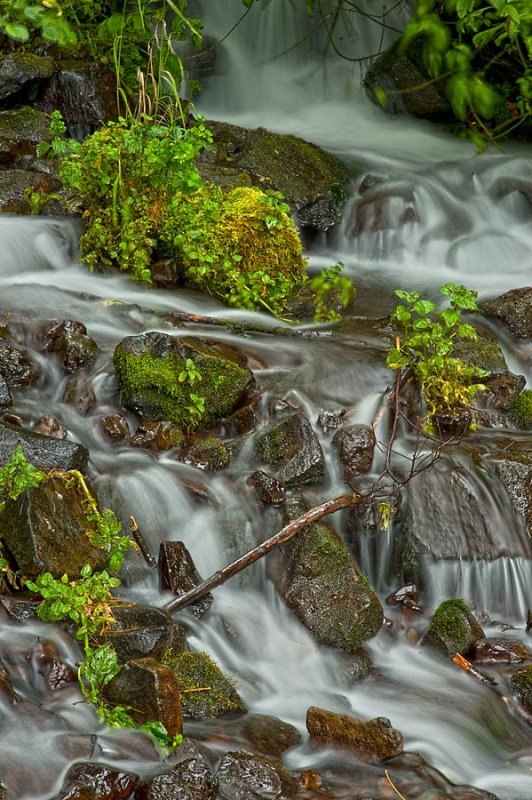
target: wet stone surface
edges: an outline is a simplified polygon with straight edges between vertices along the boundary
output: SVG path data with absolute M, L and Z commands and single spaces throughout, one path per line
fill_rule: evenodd
M 160 544 L 158 565 L 161 588 L 170 590 L 178 598 L 201 582 L 202 578 L 197 570 L 190 554 L 183 542 L 177 541 L 167 541 Z M 212 602 L 212 596 L 209 592 L 205 597 L 188 607 L 194 615 L 200 617 L 208 610 Z
M 73 469 L 84 472 L 87 466 L 89 452 L 83 445 L 69 441 L 41 435 L 32 431 L 0 421 L 0 463 L 4 464 L 8 462 L 12 452 L 17 445 L 21 445 L 27 459 L 30 463 L 46 472 L 56 469 L 60 471 L 66 471 Z
M 73 765 L 66 774 L 61 791 L 55 796 L 53 800 L 127 800 L 135 789 L 139 782 L 139 777 L 133 773 L 118 770 L 99 763 L 86 763 L 82 762 Z
M 203 756 L 198 751 L 195 756 L 183 760 L 170 770 L 154 777 L 142 783 L 135 792 L 135 800 L 214 800 L 218 795 L 218 782 Z
M 400 732 L 393 727 L 387 718 L 381 717 L 368 721 L 364 721 L 350 716 L 339 714 L 315 707 L 310 707 L 307 712 L 307 727 L 312 745 L 330 746 L 349 749 L 365 756 L 374 756 L 381 760 L 395 756 L 403 751 L 403 738 Z
M 237 798 L 249 798 L 255 800 L 274 800 L 286 796 L 290 797 L 295 794 L 296 784 L 287 771 L 282 769 L 281 762 L 270 757 L 244 751 L 226 752 L 218 767 L 217 775 L 221 797 L 230 800 Z

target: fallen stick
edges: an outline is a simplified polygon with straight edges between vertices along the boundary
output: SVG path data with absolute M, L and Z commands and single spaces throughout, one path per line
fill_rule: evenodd
M 179 610 L 201 599 L 212 589 L 222 584 L 230 578 L 265 555 L 276 547 L 285 542 L 304 529 L 328 514 L 344 508 L 356 505 L 368 497 L 357 492 L 341 496 L 317 506 L 289 523 L 277 533 L 232 563 L 205 580 L 189 591 L 167 603 L 162 609 L 171 613 Z
M 157 563 L 150 551 L 134 517 L 130 515 L 130 529 L 134 540 L 147 565 L 152 569 L 157 569 Z
M 498 682 L 485 675 L 476 669 L 471 662 L 466 659 L 459 653 L 455 653 L 452 659 L 454 663 L 480 682 L 492 686 L 498 686 Z

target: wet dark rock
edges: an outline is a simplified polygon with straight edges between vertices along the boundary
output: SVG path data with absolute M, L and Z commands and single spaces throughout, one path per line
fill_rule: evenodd
M 328 434 L 342 426 L 347 412 L 344 408 L 343 410 L 335 412 L 326 411 L 318 416 L 318 424 L 324 433 Z
M 277 472 L 276 477 L 288 487 L 319 481 L 323 477 L 325 470 L 325 459 L 319 440 L 307 419 L 300 412 L 286 415 L 275 421 L 256 439 L 256 455 L 264 463 L 275 468 Z
M 77 673 L 73 668 L 63 662 L 60 657 L 57 648 L 52 641 L 39 640 L 33 648 L 32 655 L 33 662 L 37 670 L 44 678 L 48 687 L 52 692 L 60 689 L 77 681 Z
M 167 541 L 160 544 L 158 564 L 161 588 L 169 590 L 178 598 L 203 581 L 196 568 L 192 558 L 184 543 L 180 541 Z M 196 617 L 200 617 L 208 610 L 212 602 L 212 595 L 209 593 L 198 601 L 188 607 Z
M 7 214 L 29 214 L 33 211 L 28 195 L 34 193 L 46 197 L 62 188 L 60 181 L 52 175 L 36 171 L 31 172 L 25 169 L 0 169 L 0 213 Z M 63 206 L 56 201 L 48 200 L 45 208 L 58 216 L 64 215 Z M 1 149 L 2 144 L 0 139 L 0 161 L 2 157 Z
M 453 120 L 454 116 L 442 82 L 432 82 L 423 64 L 422 45 L 418 39 L 405 49 L 400 46 L 398 39 L 392 46 L 376 59 L 364 77 L 364 86 L 369 97 L 386 112 L 390 114 L 405 113 L 427 120 L 449 122 Z
M 21 388 L 34 385 L 39 380 L 41 372 L 38 366 L 31 358 L 26 350 L 14 347 L 6 343 L 0 343 L 0 373 L 10 388 Z
M 250 433 L 255 429 L 258 419 L 256 408 L 259 399 L 258 396 L 252 393 L 246 400 L 243 406 L 237 409 L 231 414 L 224 418 L 222 429 L 225 435 L 230 438 L 239 436 L 243 436 Z
M 349 483 L 362 473 L 370 472 L 372 466 L 376 439 L 373 431 L 368 425 L 354 424 L 340 429 L 334 436 L 333 441 L 343 468 L 343 476 L 345 481 Z
M 37 487 L 26 490 L 15 500 L 7 500 L 2 515 L 2 535 L 6 548 L 21 572 L 26 576 L 33 577 L 48 570 L 57 578 L 66 573 L 71 578 L 79 576 L 79 571 L 86 563 L 95 568 L 103 568 L 107 562 L 104 552 L 90 543 L 87 531 L 94 523 L 88 521 L 85 501 L 76 488 L 58 477 L 50 477 Z
M 387 186 L 383 188 L 378 188 L 358 198 L 351 209 L 345 221 L 345 233 L 348 239 L 352 239 L 366 233 L 372 233 L 391 230 L 397 230 L 409 223 L 416 221 L 417 216 L 413 186 L 401 185 L 394 187 Z
M 435 649 L 450 657 L 457 653 L 466 656 L 472 652 L 476 642 L 485 638 L 484 632 L 465 602 L 458 598 L 443 601 L 435 611 L 430 623 L 428 630 L 422 641 L 422 645 Z
M 84 416 L 90 413 L 96 407 L 96 396 L 90 380 L 86 375 L 78 375 L 70 378 L 67 382 L 63 396 L 63 402 L 73 407 L 80 415 Z
M 317 231 L 325 231 L 338 222 L 348 194 L 348 188 L 354 171 L 318 147 L 294 136 L 274 133 L 261 128 L 250 130 L 223 122 L 209 121 L 208 125 L 214 136 L 214 149 L 209 152 L 204 152 L 200 158 L 199 168 L 204 179 L 211 180 L 225 188 L 233 188 L 237 185 L 256 185 L 264 189 L 271 188 L 282 192 L 295 213 L 300 227 Z
M 373 663 L 370 654 L 364 648 L 360 647 L 351 653 L 340 653 L 337 655 L 338 669 L 338 678 L 344 686 L 349 687 L 354 683 L 367 677 L 373 670 Z
M 41 435 L 41 434 L 0 421 L 0 465 L 8 462 L 12 452 L 17 445 L 21 445 L 27 459 L 30 463 L 46 472 L 56 469 L 60 471 L 78 470 L 82 472 L 86 470 L 89 454 L 87 449 L 78 443 Z
M 1 783 L 0 784 L 0 800 L 8 800 L 6 787 Z
M 403 738 L 400 732 L 392 726 L 389 719 L 381 717 L 365 721 L 347 715 L 339 714 L 315 707 L 310 707 L 307 712 L 306 724 L 310 737 L 311 744 L 324 746 L 344 748 L 354 751 L 360 755 L 375 757 L 382 760 L 395 756 L 403 751 Z
M 129 661 L 105 687 L 104 694 L 106 701 L 112 704 L 130 706 L 130 713 L 137 724 L 141 725 L 149 721 L 161 721 L 170 736 L 182 734 L 183 720 L 180 698 L 180 688 L 174 672 L 171 668 L 150 657 Z
M 50 415 L 48 415 L 40 418 L 37 422 L 34 428 L 34 431 L 45 436 L 47 436 L 63 440 L 67 435 L 67 430 L 56 418 Z
M 215 423 L 234 410 L 254 381 L 251 371 L 225 356 L 221 357 L 216 347 L 202 339 L 188 337 L 180 338 L 156 332 L 124 338 L 115 349 L 113 361 L 119 379 L 122 404 L 143 419 L 152 421 L 169 420 L 186 430 Z M 187 359 L 191 359 L 203 379 L 191 385 L 188 380 L 178 380 Z M 199 418 L 189 411 L 192 393 L 201 395 L 205 402 L 205 411 Z
M 248 714 L 243 719 L 241 731 L 253 749 L 263 754 L 279 757 L 287 750 L 301 744 L 301 736 L 294 726 L 273 716 L 257 714 Z
M 214 800 L 218 795 L 218 782 L 202 755 L 198 752 L 195 756 L 183 760 L 169 771 L 156 776 L 142 783 L 135 792 L 135 800 Z
M 524 376 L 505 371 L 493 374 L 481 379 L 487 389 L 477 395 L 481 405 L 496 409 L 503 411 L 508 411 L 511 405 L 512 400 L 524 389 L 526 382 Z M 483 423 L 483 416 L 481 412 L 480 418 Z
M 67 373 L 72 373 L 92 365 L 98 351 L 97 343 L 87 334 L 87 328 L 81 323 L 73 320 L 49 321 L 39 331 L 40 349 L 45 352 L 53 352 L 58 354 L 61 365 Z
M 252 488 L 260 502 L 266 505 L 283 505 L 286 493 L 286 487 L 279 481 L 262 470 L 256 470 L 246 481 Z
M 231 459 L 231 453 L 222 441 L 214 437 L 209 437 L 205 439 L 199 439 L 187 449 L 179 459 L 185 463 L 207 472 L 213 472 L 221 470 L 229 466 Z
M 132 447 L 138 447 L 149 449 L 153 452 L 167 451 L 175 447 L 180 448 L 184 445 L 185 439 L 184 435 L 180 428 L 172 422 L 166 421 L 158 422 L 143 422 L 137 429 L 129 442 Z
M 522 339 L 532 339 L 532 287 L 523 287 L 521 288 L 513 289 L 498 297 L 479 303 L 480 312 L 486 316 L 501 321 L 515 338 Z
M 113 443 L 118 443 L 126 441 L 130 438 L 131 434 L 127 420 L 122 414 L 116 413 L 102 418 L 102 426 L 105 434 Z
M 0 664 L 0 705 L 2 703 L 13 704 L 17 698 L 6 672 Z M 1 786 L 0 786 L 0 800 L 2 799 Z
M 17 595 L 16 596 L 0 595 L 0 605 L 5 611 L 11 620 L 19 624 L 33 623 L 39 620 L 36 610 L 42 599 L 35 600 L 33 597 Z
M 172 644 L 174 636 L 174 624 L 170 616 L 160 609 L 136 605 L 134 606 L 119 606 L 113 607 L 113 615 L 116 621 L 100 638 L 102 642 L 110 644 L 116 652 L 120 663 L 124 664 L 128 661 L 149 656 L 156 659 L 161 660 Z
M 11 406 L 12 402 L 11 396 L 8 384 L 4 377 L 0 373 L 0 412 L 3 411 Z
M 64 61 L 59 63 L 57 72 L 48 80 L 39 93 L 35 106 L 42 111 L 49 113 L 59 109 L 72 135 L 82 136 L 92 132 L 103 122 L 118 119 L 116 79 L 114 72 L 107 64 L 75 61 Z
M 302 624 L 310 630 L 319 643 L 348 652 L 356 652 L 360 644 L 376 635 L 383 623 L 383 611 L 380 602 L 364 576 L 360 573 L 341 538 L 331 526 L 325 523 L 318 523 L 304 530 L 283 545 L 283 552 L 279 557 L 279 566 L 276 581 L 280 594 Z
M 485 461 L 504 487 L 509 497 L 511 505 L 517 518 L 515 528 L 520 529 L 524 540 L 523 553 L 524 557 L 530 556 L 530 538 L 532 534 L 532 449 L 526 446 L 521 447 L 517 444 L 508 446 L 504 444 L 491 455 Z
M 246 709 L 233 681 L 223 674 L 219 667 L 206 653 L 198 652 L 184 652 L 175 658 L 166 659 L 175 675 L 181 691 L 181 701 L 184 718 L 201 719 L 221 716 L 228 713 L 244 714 Z
M 55 796 L 54 800 L 127 800 L 135 789 L 139 782 L 139 778 L 136 774 L 119 770 L 100 763 L 81 762 L 71 766 L 65 776 L 62 788 L 59 793 Z
M 152 280 L 156 285 L 165 288 L 169 288 L 178 285 L 182 280 L 180 271 L 175 261 L 172 259 L 167 258 L 156 261 L 150 268 Z
M 0 100 L 13 96 L 24 90 L 29 90 L 40 82 L 52 76 L 56 69 L 53 59 L 47 56 L 40 56 L 27 52 L 18 52 L 6 55 L 0 58 Z
M 519 669 L 512 675 L 511 682 L 511 687 L 513 692 L 528 712 L 532 715 L 532 664 Z
M 226 753 L 219 764 L 217 772 L 220 796 L 228 800 L 234 800 L 238 798 L 253 800 L 281 800 L 285 797 L 291 797 L 295 795 L 297 786 L 295 781 L 287 770 L 283 768 L 281 762 L 275 758 L 245 751 L 235 751 Z
M 18 109 L 0 112 L 0 165 L 16 164 L 19 159 L 26 155 L 36 156 L 36 147 L 39 142 L 50 139 L 49 126 L 49 117 L 45 114 L 30 107 L 23 107 Z
M 473 653 L 473 657 L 476 662 L 491 663 L 513 663 L 525 661 L 529 658 L 530 652 L 526 646 L 518 639 L 502 638 L 487 638 L 479 640 L 474 644 Z

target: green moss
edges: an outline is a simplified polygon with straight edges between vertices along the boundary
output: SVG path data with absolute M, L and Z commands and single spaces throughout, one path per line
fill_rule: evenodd
M 529 713 L 532 713 L 532 664 L 521 668 L 514 673 L 511 679 L 512 690 L 523 704 Z
M 164 662 L 173 669 L 177 677 L 181 693 L 181 703 L 184 716 L 195 719 L 203 719 L 209 717 L 217 717 L 227 713 L 243 713 L 247 710 L 237 691 L 235 682 L 223 674 L 215 662 L 205 653 L 184 652 L 176 658 L 170 657 L 165 657 Z
M 510 402 L 510 419 L 518 426 L 525 429 L 532 429 L 532 390 L 525 389 Z
M 462 599 L 454 598 L 442 602 L 435 611 L 426 635 L 422 643 L 443 651 L 448 655 L 458 653 L 465 655 L 470 651 L 476 641 L 484 637 L 484 632 L 473 616 L 468 606 Z
M 184 458 L 185 462 L 209 471 L 217 471 L 226 468 L 229 464 L 231 460 L 231 455 L 224 443 L 215 437 L 210 437 L 195 442 L 187 452 Z
M 457 341 L 453 350 L 452 355 L 459 358 L 469 366 L 475 366 L 488 371 L 490 373 L 503 371 L 508 369 L 504 355 L 498 343 L 488 338 L 479 336 L 474 340 L 466 339 Z

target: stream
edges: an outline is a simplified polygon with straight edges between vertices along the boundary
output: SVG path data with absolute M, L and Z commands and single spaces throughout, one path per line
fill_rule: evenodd
M 239 337 L 228 329 L 197 325 L 191 333 L 236 345 L 257 365 L 255 375 L 265 408 L 281 400 L 304 410 L 320 438 L 327 460 L 326 481 L 306 494 L 315 504 L 346 492 L 331 450 L 331 437 L 317 425 L 318 414 L 349 409 L 354 422 L 370 423 L 391 380 L 382 341 L 363 318 L 379 318 L 394 310 L 394 288 L 415 289 L 437 300 L 439 286 L 451 280 L 477 290 L 481 300 L 530 283 L 532 251 L 531 203 L 515 188 L 532 178 L 532 151 L 522 144 L 476 156 L 470 144 L 412 119 L 385 116 L 365 98 L 360 86 L 360 65 L 325 54 L 323 35 L 308 28 L 307 18 L 284 0 L 260 0 L 221 47 L 217 71 L 195 103 L 205 117 L 297 134 L 362 167 L 362 178 L 355 183 L 341 225 L 312 244 L 307 253 L 311 272 L 341 260 L 357 288 L 354 316 L 335 327 L 306 326 L 316 335 L 282 337 L 260 332 Z M 31 424 L 45 414 L 54 415 L 90 452 L 90 475 L 102 500 L 125 519 L 133 514 L 153 554 L 165 538 L 184 541 L 203 577 L 207 577 L 277 530 L 279 519 L 259 509 L 245 480 L 250 473 L 249 450 L 242 446 L 227 471 L 209 474 L 177 461 L 172 456 L 110 443 L 101 430 L 101 416 L 117 412 L 116 385 L 111 362 L 112 351 L 122 337 L 163 328 L 161 315 L 175 310 L 274 326 L 269 316 L 226 308 L 217 301 L 190 291 L 143 288 L 121 275 L 89 273 L 78 261 L 78 224 L 70 220 L 0 217 L 0 310 L 21 333 L 21 341 L 44 371 L 38 387 L 14 393 L 14 410 Z M 189 647 L 208 652 L 235 681 L 250 712 L 274 715 L 298 728 L 304 741 L 284 756 L 288 769 L 315 769 L 337 781 L 340 796 L 349 798 L 349 758 L 308 746 L 304 719 L 312 704 L 364 718 L 388 717 L 405 738 L 405 750 L 419 752 L 451 781 L 492 791 L 502 800 L 532 799 L 532 730 L 488 687 L 408 639 L 406 626 L 386 606 L 384 612 L 398 622 L 366 645 L 376 667 L 373 675 L 356 685 L 341 680 L 338 654 L 319 646 L 277 596 L 261 561 L 216 590 L 210 612 L 199 620 L 182 611 L 175 617 L 189 629 Z M 11 800 L 45 800 L 55 794 L 70 763 L 90 756 L 97 735 L 95 759 L 146 775 L 153 766 L 154 754 L 142 734 L 104 729 L 73 685 L 50 698 L 37 667 L 36 645 L 40 638 L 53 640 L 63 660 L 74 666 L 79 656 L 68 637 L 47 625 L 14 626 L 0 615 L 0 650 L 8 652 L 20 702 L 11 707 L 0 700 L 0 776 Z M 532 557 L 515 556 L 510 545 L 515 519 L 508 503 L 500 502 L 500 488 L 479 470 L 470 482 L 490 529 L 509 553 L 493 561 L 426 561 L 422 605 L 428 611 L 449 596 L 461 597 L 487 616 L 486 635 L 501 635 L 500 622 L 515 626 L 506 635 L 530 643 L 523 625 L 532 603 Z M 72 319 L 82 322 L 101 350 L 90 376 L 97 398 L 96 408 L 83 417 L 62 401 L 66 378 L 50 357 L 36 351 L 26 333 L 37 320 Z M 398 587 L 392 572 L 394 536 L 392 531 L 363 536 L 355 546 L 359 565 L 382 599 Z M 377 230 L 356 226 L 364 174 L 378 177 L 385 202 L 386 225 Z M 481 326 L 500 343 L 511 370 L 532 383 L 532 345 L 512 341 L 502 328 L 484 320 Z M 123 595 L 153 606 L 167 601 L 154 576 L 134 565 L 125 576 Z M 243 13 L 240 0 L 224 0 L 205 12 L 205 31 L 221 39 Z M 360 28 L 357 54 L 380 48 L 380 30 Z M 442 501 L 448 528 L 461 527 L 461 511 Z M 403 26 L 407 9 L 401 4 L 388 19 L 395 27 Z M 477 434 L 480 447 L 489 447 L 491 432 Z M 532 448 L 532 435 L 515 433 L 523 445 Z M 472 468 L 466 454 L 457 453 L 465 471 Z M 332 518 L 343 533 L 343 515 Z M 231 741 L 212 745 L 229 750 Z M 194 736 L 196 722 L 184 730 Z M 411 221 L 400 223 L 409 208 Z

